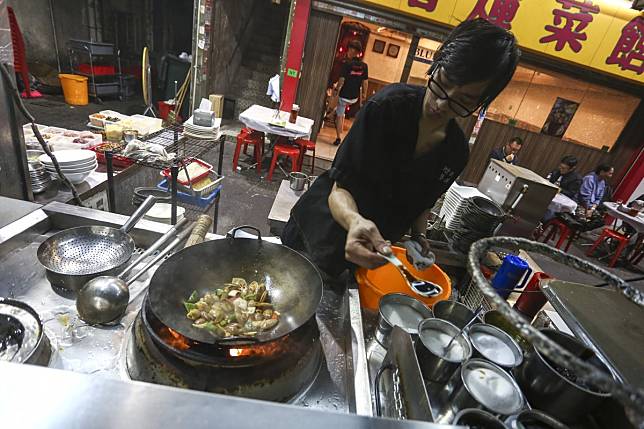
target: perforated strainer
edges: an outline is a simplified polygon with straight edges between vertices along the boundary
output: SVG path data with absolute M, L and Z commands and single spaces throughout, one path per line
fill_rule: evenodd
M 145 213 L 155 204 L 156 200 L 155 196 L 149 196 L 120 229 L 104 226 L 84 226 L 67 229 L 55 234 L 42 243 L 38 248 L 37 255 L 40 262 L 47 270 L 47 278 L 54 287 L 75 291 L 79 289 L 90 279 L 100 275 L 104 275 L 117 271 L 128 262 L 135 248 L 135 243 L 128 233 Z

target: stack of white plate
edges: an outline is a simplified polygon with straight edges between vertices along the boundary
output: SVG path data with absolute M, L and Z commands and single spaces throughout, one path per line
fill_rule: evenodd
M 462 213 L 466 200 L 471 197 L 478 196 L 489 199 L 487 196 L 480 192 L 477 188 L 464 186 L 453 183 L 448 190 L 443 201 L 443 205 L 440 211 L 440 217 L 444 218 L 447 230 L 453 228 Z
M 213 126 L 209 127 L 200 126 L 193 123 L 193 117 L 191 117 L 186 121 L 184 123 L 184 134 L 190 137 L 201 139 L 215 139 L 218 137 L 221 120 L 220 118 L 216 118 Z
M 77 149 L 79 150 L 66 150 L 54 151 L 53 154 L 57 160 L 62 172 L 72 183 L 77 184 L 83 182 L 97 167 L 96 153 L 89 150 Z M 47 171 L 56 179 L 57 173 L 50 157 L 45 154 L 37 158 L 44 166 Z
M 144 216 L 144 219 L 161 223 L 170 224 L 171 222 L 171 211 L 172 205 L 168 203 L 157 203 L 148 210 Z M 185 215 L 185 208 L 177 206 L 177 222 L 181 220 Z
M 37 194 L 45 191 L 48 185 L 51 181 L 51 178 L 43 164 L 37 161 L 33 160 L 28 162 L 28 168 L 30 176 L 30 180 L 33 193 Z

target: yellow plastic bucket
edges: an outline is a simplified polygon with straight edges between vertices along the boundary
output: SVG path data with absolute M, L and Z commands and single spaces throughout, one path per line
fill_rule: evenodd
M 71 74 L 59 74 L 58 76 L 61 83 L 65 101 L 71 105 L 87 105 L 89 101 L 88 98 L 88 78 L 83 76 Z

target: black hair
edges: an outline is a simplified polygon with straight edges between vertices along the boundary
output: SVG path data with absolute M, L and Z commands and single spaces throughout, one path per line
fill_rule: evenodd
M 596 167 L 595 172 L 597 174 L 601 174 L 599 173 L 609 171 L 614 168 L 610 165 L 606 164 L 600 164 Z
M 517 136 L 510 140 L 510 143 L 514 142 L 521 146 L 524 144 L 523 139 Z
M 566 155 L 561 159 L 561 163 L 566 165 L 571 168 L 575 168 L 578 162 L 577 158 L 571 155 Z
M 475 82 L 490 80 L 490 84 L 483 93 L 480 102 L 484 105 L 489 105 L 507 85 L 513 76 L 521 55 L 516 38 L 512 33 L 490 23 L 483 19 L 479 18 L 474 20 L 466 20 L 453 29 L 434 56 L 434 61 L 428 73 L 431 74 L 439 68 L 443 68 L 449 81 L 454 84 L 459 86 Z
M 362 52 L 363 48 L 362 47 L 362 43 L 357 39 L 352 39 L 348 44 L 348 48 L 351 48 L 357 50 L 358 52 Z

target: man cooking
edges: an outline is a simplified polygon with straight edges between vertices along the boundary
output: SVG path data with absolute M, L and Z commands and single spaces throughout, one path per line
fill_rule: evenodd
M 293 208 L 282 236 L 283 244 L 305 253 L 327 275 L 335 277 L 354 265 L 372 269 L 386 263 L 380 253 L 391 253 L 390 242 L 396 242 L 410 231 L 413 246 L 423 259 L 431 254 L 425 235 L 429 210 L 463 170 L 469 157 L 467 140 L 454 118 L 468 117 L 480 107 L 489 105 L 510 81 L 520 56 L 516 40 L 512 34 L 481 19 L 463 22 L 453 30 L 436 54 L 429 72 L 428 87 L 400 84 L 389 85 L 368 100 L 358 115 L 336 156 L 331 169 L 319 177 Z
M 523 140 L 519 137 L 515 137 L 502 147 L 494 149 L 490 154 L 489 159 L 495 159 L 509 164 L 516 165 L 518 161 L 516 154 L 520 151 L 523 144 Z

